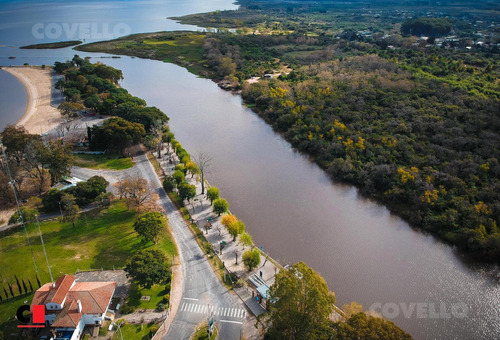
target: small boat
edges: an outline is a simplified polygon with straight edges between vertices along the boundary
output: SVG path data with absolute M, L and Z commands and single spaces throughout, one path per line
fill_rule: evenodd
M 14 59 L 17 57 L 13 56 L 9 56 L 8 59 Z

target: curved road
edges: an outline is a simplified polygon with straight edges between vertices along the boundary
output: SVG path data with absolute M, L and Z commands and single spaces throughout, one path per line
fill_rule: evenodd
M 194 237 L 174 205 L 167 196 L 155 171 L 144 152 L 138 151 L 135 161 L 135 166 L 124 171 L 112 171 L 94 170 L 85 168 L 73 167 L 72 175 L 85 180 L 95 175 L 103 176 L 112 184 L 124 178 L 138 176 L 147 179 L 151 186 L 160 198 L 159 202 L 164 209 L 170 224 L 179 249 L 183 273 L 183 298 L 167 334 L 163 339 L 189 339 L 197 325 L 212 315 L 219 330 L 219 339 L 240 339 L 243 322 L 247 314 L 242 302 L 223 286 L 213 271 L 204 254 L 198 245 Z

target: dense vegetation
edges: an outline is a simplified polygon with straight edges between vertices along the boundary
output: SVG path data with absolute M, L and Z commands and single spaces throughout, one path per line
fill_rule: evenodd
M 404 37 L 394 32 L 388 36 L 374 29 L 368 37 L 357 32 L 344 30 L 338 37 L 330 32 L 340 27 L 325 20 L 331 12 L 294 11 L 293 15 L 277 10 L 243 10 L 192 15 L 185 20 L 205 20 L 206 26 L 219 22 L 238 27 L 238 35 L 219 28 L 217 33 L 206 33 L 203 45 L 204 59 L 201 63 L 207 65 L 212 78 L 231 82 L 241 87 L 244 100 L 294 146 L 310 155 L 335 179 L 355 184 L 366 194 L 383 202 L 413 225 L 439 234 L 442 238 L 467 250 L 479 259 L 496 262 L 500 257 L 500 163 L 500 115 L 500 59 L 497 50 L 465 49 L 466 40 L 434 46 L 432 41 L 418 43 L 416 37 Z M 254 75 L 261 76 L 266 73 L 281 73 L 280 77 L 267 78 L 251 85 L 244 81 Z M 432 20 L 420 19 L 409 23 L 431 23 L 434 28 L 448 25 L 441 19 Z M 105 43 L 107 47 L 125 44 L 123 40 Z M 163 32 L 155 36 L 161 41 Z
M 421 18 L 407 20 L 402 24 L 401 29 L 402 34 L 407 35 L 424 36 L 428 36 L 439 37 L 447 35 L 452 30 L 452 24 L 448 19 L 428 18 L 423 17 Z
M 46 43 L 29 45 L 20 47 L 20 49 L 52 49 L 63 48 L 78 45 L 82 43 L 82 41 L 77 40 L 73 40 L 71 41 L 66 41 L 58 42 Z
M 331 320 L 331 316 L 335 309 L 335 295 L 330 291 L 324 279 L 311 268 L 302 262 L 299 262 L 287 269 L 280 271 L 276 276 L 275 282 L 270 288 L 270 298 L 271 304 L 270 313 L 264 321 L 268 326 L 265 338 L 270 340 L 279 339 L 311 339 L 326 340 L 349 339 L 381 339 L 392 340 L 411 339 L 410 335 L 406 333 L 392 322 L 366 315 L 362 310 L 362 306 L 358 305 L 356 312 L 345 315 L 346 321 L 335 322 Z
M 71 110 L 80 110 L 85 107 L 99 114 L 117 116 L 105 121 L 101 126 L 89 128 L 89 138 L 90 148 L 94 150 L 106 150 L 123 153 L 127 147 L 143 141 L 146 132 L 155 133 L 162 124 L 168 122 L 168 117 L 161 111 L 155 107 L 148 107 L 144 100 L 130 95 L 127 90 L 117 87 L 117 82 L 123 78 L 121 71 L 100 63 L 92 64 L 87 60 L 75 55 L 71 61 L 62 62 L 56 62 L 54 68 L 59 73 L 64 75 L 64 79 L 59 80 L 56 85 L 63 92 L 67 101 L 60 106 L 68 110 L 67 114 L 71 114 Z

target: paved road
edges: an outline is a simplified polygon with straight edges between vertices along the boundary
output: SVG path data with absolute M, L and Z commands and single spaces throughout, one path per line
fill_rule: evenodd
M 101 175 L 112 183 L 117 181 L 114 177 L 123 178 L 127 176 L 139 175 L 148 180 L 160 198 L 160 203 L 165 211 L 173 230 L 173 234 L 179 247 L 183 273 L 183 299 L 167 334 L 163 339 L 173 339 L 178 340 L 189 339 L 194 330 L 195 326 L 207 318 L 211 312 L 219 330 L 219 339 L 240 339 L 242 324 L 247 314 L 240 300 L 226 289 L 219 281 L 191 232 L 186 225 L 178 211 L 165 193 L 155 172 L 146 155 L 140 152 L 135 158 L 136 166 L 123 172 L 103 171 L 78 168 L 73 168 L 73 174 L 83 180 L 97 174 Z

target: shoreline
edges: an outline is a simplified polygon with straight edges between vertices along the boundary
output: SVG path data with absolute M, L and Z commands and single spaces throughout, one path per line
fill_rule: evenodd
M 26 109 L 22 117 L 13 125 L 22 126 L 30 133 L 35 134 L 42 134 L 50 130 L 59 125 L 61 116 L 57 108 L 51 106 L 52 86 L 52 81 L 51 68 L 44 69 L 28 66 L 26 67 L 3 67 L 2 69 L 14 76 L 25 88 L 27 95 L 27 104 Z

